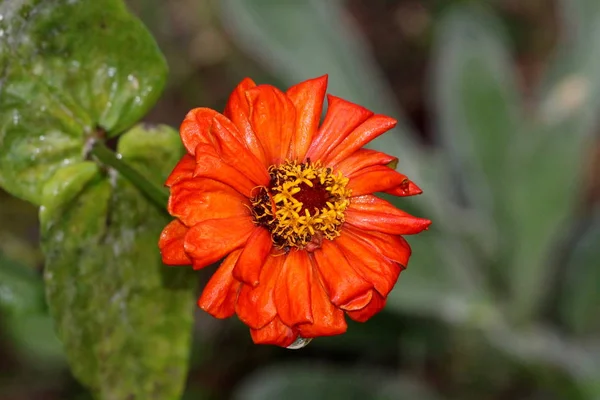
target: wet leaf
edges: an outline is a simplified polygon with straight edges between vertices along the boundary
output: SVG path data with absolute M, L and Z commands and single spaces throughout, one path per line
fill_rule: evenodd
M 43 289 L 41 276 L 18 262 L 10 259 L 0 252 L 0 310 L 4 313 L 10 315 L 22 315 L 42 312 L 45 308 L 44 304 Z
M 36 0 L 15 0 L 0 2 L 0 144 L 0 184 L 10 193 L 39 205 L 42 201 L 41 187 L 60 167 L 80 161 L 85 157 L 87 140 L 95 136 L 113 136 L 121 133 L 140 119 L 154 103 L 163 88 L 166 76 L 166 64 L 152 37 L 138 20 L 130 15 L 121 0 L 40 1 Z
M 163 265 L 157 247 L 158 235 L 169 220 L 133 186 L 111 170 L 103 172 L 93 164 L 85 174 L 62 176 L 68 169 L 61 170 L 44 188 L 45 194 L 60 185 L 64 198 L 54 206 L 41 206 L 42 242 L 46 257 L 45 278 L 49 305 L 74 374 L 101 399 L 179 399 L 187 372 L 195 289 L 194 278 L 190 279 L 188 268 L 171 268 Z M 175 132 L 162 128 L 149 130 L 137 127 L 122 137 L 124 145 L 118 149 L 124 160 L 141 172 L 150 168 L 155 182 L 162 182 L 181 154 L 180 146 L 169 137 Z M 80 165 L 79 171 L 89 167 Z M 128 147 L 133 140 L 135 147 Z

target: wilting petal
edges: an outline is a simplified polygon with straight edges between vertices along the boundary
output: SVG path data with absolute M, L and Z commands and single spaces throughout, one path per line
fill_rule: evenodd
M 188 112 L 180 127 L 180 134 L 183 144 L 190 155 L 195 155 L 196 147 L 200 144 L 205 144 L 214 145 L 214 141 L 210 132 L 210 130 L 214 117 L 220 113 L 208 108 L 195 108 Z
M 347 177 L 354 174 L 358 171 L 374 165 L 381 165 L 385 166 L 389 164 L 397 161 L 397 158 L 371 149 L 360 149 L 341 161 L 338 165 L 331 164 L 327 164 Z
M 346 332 L 347 328 L 343 311 L 333 305 L 330 300 L 320 280 L 318 273 L 316 273 L 315 267 L 311 266 L 313 269 L 311 276 L 310 290 L 311 296 L 310 302 L 313 319 L 313 323 L 301 324 L 296 327 L 300 335 L 305 338 L 336 335 Z
M 360 196 L 365 194 L 369 194 L 377 192 L 382 192 L 400 185 L 404 182 L 408 181 L 407 177 L 386 166 L 380 165 L 374 165 L 357 171 L 350 176 L 350 180 L 347 187 L 352 190 L 352 196 Z
M 242 250 L 236 250 L 228 255 L 223 262 L 212 276 L 205 287 L 198 301 L 198 306 L 205 311 L 217 318 L 228 318 L 234 314 L 237 297 L 242 283 L 233 278 L 232 273 L 233 268 Z
M 397 122 L 395 119 L 382 115 L 373 115 L 356 128 L 341 142 L 336 146 L 328 151 L 323 158 L 324 163 L 330 165 L 334 165 L 343 160 L 368 143 L 385 132 L 396 126 Z
M 344 235 L 350 235 L 359 241 L 370 245 L 374 251 L 405 268 L 408 264 L 411 253 L 411 248 L 405 239 L 401 236 L 393 235 L 372 231 L 367 231 L 347 225 L 344 230 Z
M 247 91 L 246 95 L 249 101 L 251 110 L 250 117 L 250 122 L 265 151 L 268 165 L 278 164 L 284 161 L 288 153 L 295 127 L 296 110 L 293 104 L 289 98 L 282 92 L 278 89 L 269 85 L 260 85 Z
M 327 86 L 327 75 L 317 78 L 308 80 L 291 87 L 286 93 L 294 105 L 296 110 L 296 119 L 295 130 L 288 155 L 289 159 L 302 162 L 307 151 L 318 129 L 323 107 L 324 98 Z
M 185 251 L 194 260 L 194 269 L 199 269 L 219 260 L 232 251 L 243 246 L 246 242 L 249 236 L 255 227 L 250 216 L 246 217 L 238 217 L 223 219 L 213 219 L 202 222 L 189 229 L 185 237 L 184 244 Z
M 351 204 L 346 210 L 345 215 L 347 223 L 356 227 L 369 231 L 376 231 L 396 235 L 416 234 L 429 227 L 431 221 L 426 219 L 415 217 L 403 211 L 396 208 L 388 202 L 373 195 L 366 195 L 357 198 L 353 198 Z
M 363 308 L 359 310 L 355 311 L 348 311 L 347 313 L 350 318 L 356 321 L 361 322 L 365 322 L 373 316 L 384 308 L 386 302 L 385 298 L 375 291 L 373 291 L 373 295 L 371 300 L 369 304 Z
M 179 181 L 183 179 L 192 179 L 194 171 L 196 167 L 196 159 L 188 154 L 185 154 L 182 158 L 177 164 L 165 182 L 165 186 L 170 187 Z
M 373 113 L 365 108 L 332 95 L 328 95 L 328 109 L 325 118 L 312 143 L 306 155 L 306 157 L 314 161 L 321 160 L 329 152 L 343 140 L 358 126 L 370 117 Z
M 386 193 L 401 197 L 408 196 L 420 195 L 423 191 L 413 182 L 407 179 L 407 180 L 403 182 L 398 186 L 385 190 Z
M 282 322 L 288 326 L 292 327 L 299 324 L 312 322 L 310 285 L 312 274 L 312 267 L 308 258 L 307 251 L 291 251 L 287 256 L 283 264 L 282 270 L 277 281 L 274 294 L 274 299 L 278 314 Z
M 315 263 L 320 274 L 323 284 L 327 291 L 332 303 L 338 307 L 349 302 L 353 299 L 362 295 L 367 291 L 372 288 L 371 284 L 363 279 L 352 267 L 348 262 L 342 253 L 333 241 L 324 240 L 321 248 L 313 253 Z
M 340 237 L 336 239 L 336 244 L 342 248 L 345 256 L 354 269 L 367 281 L 372 283 L 377 291 L 383 296 L 387 296 L 394 286 L 402 269 L 400 265 L 393 261 L 383 256 L 367 243 L 361 241 L 345 232 Z
M 268 166 L 264 150 L 251 126 L 249 118 L 250 114 L 250 106 L 245 92 L 257 85 L 249 78 L 245 78 L 235 89 L 230 96 L 224 111 L 224 115 L 232 121 L 237 127 L 244 142 L 249 150 L 260 160 L 263 165 Z
M 212 147 L 208 145 L 200 144 L 196 150 L 196 167 L 194 173 L 194 177 L 203 177 L 213 179 L 224 183 L 230 186 L 248 198 L 251 197 L 252 191 L 256 185 L 237 169 L 225 163 Z
M 257 185 L 264 185 L 268 184 L 270 177 L 265 167 L 259 159 L 253 154 L 248 149 L 238 138 L 240 135 L 235 125 L 225 117 L 221 115 L 217 115 L 214 119 L 211 132 L 214 136 L 218 146 L 218 151 L 223 161 L 230 165 L 242 168 L 245 175 Z
M 249 206 L 249 201 L 238 192 L 231 187 L 221 182 L 205 178 L 198 178 L 180 181 L 171 187 L 171 195 L 169 199 L 168 208 L 169 213 L 178 218 L 188 226 L 193 226 L 200 222 L 210 219 L 228 218 L 246 216 L 250 215 Z
M 243 285 L 238 296 L 238 300 L 236 306 L 236 312 L 240 320 L 253 329 L 258 329 L 263 327 L 271 321 L 276 316 L 277 312 L 274 300 L 274 289 L 280 273 L 284 257 L 279 257 L 269 256 L 266 260 L 261 271 L 259 281 L 259 285 L 254 288 L 248 285 Z
M 259 329 L 250 329 L 252 339 L 255 344 L 265 344 L 276 345 L 282 347 L 288 347 L 295 341 L 297 336 L 291 328 L 282 323 L 278 317 L 276 317 L 265 326 Z
M 262 227 L 256 227 L 250 236 L 244 248 L 242 253 L 233 270 L 233 276 L 237 279 L 251 286 L 257 286 L 259 283 L 260 273 L 266 258 L 269 254 L 272 247 L 272 241 L 270 232 L 266 229 Z
M 162 256 L 163 263 L 169 265 L 191 265 L 192 261 L 184 251 L 184 238 L 188 230 L 186 226 L 178 220 L 172 220 L 163 230 L 160 236 L 158 245 Z

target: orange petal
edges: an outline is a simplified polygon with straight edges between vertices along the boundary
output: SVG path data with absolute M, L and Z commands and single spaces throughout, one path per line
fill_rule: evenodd
M 357 272 L 359 272 L 364 279 L 373 284 L 375 288 L 381 295 L 386 296 L 393 288 L 397 280 L 402 269 L 397 263 L 382 256 L 372 247 L 367 243 L 359 240 L 345 232 L 336 239 L 336 244 L 342 248 L 347 259 Z
M 377 137 L 396 126 L 397 122 L 395 119 L 382 115 L 373 115 L 356 128 L 340 143 L 334 148 L 327 152 L 323 158 L 325 163 L 329 165 L 333 165 L 349 156 Z
M 251 126 L 249 119 L 250 113 L 250 106 L 246 95 L 246 91 L 257 86 L 250 78 L 245 78 L 234 90 L 230 96 L 224 111 L 224 115 L 232 121 L 237 127 L 244 142 L 249 150 L 260 160 L 263 165 L 268 166 L 264 150 Z
M 282 323 L 278 317 L 276 317 L 265 326 L 259 329 L 250 329 L 252 339 L 255 344 L 265 344 L 276 345 L 282 347 L 288 347 L 295 341 L 297 336 L 291 328 Z
M 240 281 L 252 286 L 257 286 L 259 283 L 260 273 L 266 258 L 269 254 L 273 243 L 269 231 L 261 227 L 256 227 L 250 236 L 242 252 L 242 253 L 233 270 L 233 276 Z
M 188 154 L 185 154 L 182 158 L 177 164 L 165 182 L 165 186 L 169 187 L 176 183 L 182 179 L 192 179 L 194 171 L 196 167 L 196 159 Z
M 330 336 L 344 333 L 347 329 L 343 311 L 333 305 L 330 300 L 320 280 L 318 273 L 313 268 L 311 287 L 311 299 L 310 299 L 313 323 L 301 324 L 296 327 L 301 337 L 310 338 L 324 336 Z
M 371 246 L 374 251 L 395 262 L 406 268 L 411 254 L 411 249 L 408 243 L 403 237 L 395 235 L 390 235 L 383 233 L 372 231 L 366 231 L 347 225 L 344 229 L 344 234 L 348 234 L 352 236 L 356 239 Z
M 386 301 L 387 300 L 374 290 L 371 302 L 368 305 L 361 309 L 356 311 L 348 311 L 347 313 L 350 318 L 356 321 L 361 322 L 365 322 L 373 316 L 384 308 Z
M 286 325 L 292 327 L 298 324 L 307 323 L 311 323 L 313 320 L 311 309 L 311 304 L 310 285 L 312 272 L 312 268 L 306 251 L 298 250 L 300 251 L 292 251 L 287 255 L 275 287 L 274 299 L 278 314 L 282 322 Z
M 328 164 L 328 165 L 346 176 L 350 176 L 354 174 L 358 171 L 374 165 L 384 165 L 384 166 L 397 160 L 397 158 L 384 153 L 369 149 L 360 149 L 344 159 L 336 165 L 334 164 Z
M 160 236 L 158 245 L 162 256 L 163 263 L 169 265 L 191 265 L 192 261 L 184 251 L 184 238 L 188 230 L 186 226 L 177 219 L 169 223 L 163 230 Z
M 359 196 L 361 195 L 384 191 L 400 185 L 404 182 L 408 181 L 407 177 L 386 166 L 380 165 L 375 165 L 357 171 L 349 177 L 350 179 L 347 188 L 352 189 L 352 196 Z
M 214 141 L 210 132 L 211 125 L 214 118 L 219 113 L 214 110 L 207 108 L 195 108 L 188 112 L 180 127 L 180 133 L 181 139 L 186 149 L 190 155 L 195 155 L 196 147 L 200 144 L 214 144 Z
M 353 197 L 350 205 L 345 212 L 346 223 L 368 231 L 376 231 L 396 235 L 416 234 L 429 227 L 431 220 L 415 217 L 395 207 L 390 203 L 373 195 L 366 195 L 354 198 Z
M 400 185 L 390 189 L 385 190 L 386 193 L 401 197 L 408 196 L 418 195 L 423 192 L 418 186 L 411 181 L 407 179 L 407 180 L 401 183 Z
M 282 92 L 278 89 L 270 85 L 260 85 L 245 92 L 251 107 L 250 120 L 253 130 L 256 134 L 265 151 L 267 163 L 270 165 L 275 164 L 279 164 L 284 161 L 288 153 L 295 127 L 296 112 L 293 104 L 289 98 Z
M 205 287 L 198 301 L 198 306 L 203 310 L 215 317 L 220 319 L 227 318 L 233 315 L 235 311 L 235 306 L 238 292 L 241 286 L 240 282 L 233 278 L 232 273 L 233 268 L 242 250 L 236 250 L 228 255 L 223 262 L 212 276 Z
M 343 140 L 358 126 L 370 117 L 373 113 L 365 108 L 332 95 L 328 95 L 328 109 L 325 118 L 312 143 L 306 155 L 306 157 L 314 161 L 320 160 Z
M 217 219 L 213 219 L 204 221 L 190 228 L 184 239 L 184 249 L 193 260 L 195 269 L 199 269 L 211 264 L 219 260 L 232 251 L 243 246 L 246 242 L 250 234 L 255 227 L 252 221 L 251 217 L 233 217 L 235 218 Z
M 349 311 L 359 310 L 365 307 L 371 300 L 373 295 L 373 291 L 369 289 L 369 291 L 345 304 L 339 307 L 344 310 Z
M 168 210 L 170 214 L 177 217 L 188 226 L 193 226 L 200 222 L 210 219 L 230 218 L 249 215 L 249 204 L 248 200 L 231 187 L 221 182 L 205 178 L 198 178 L 180 181 L 171 187 L 171 194 L 168 204 Z
M 253 188 L 257 186 L 237 169 L 225 163 L 217 153 L 213 147 L 203 144 L 199 144 L 196 150 L 196 167 L 194 171 L 194 177 L 203 177 L 213 179 L 224 183 L 230 186 L 248 198 L 251 197 Z
M 244 174 L 257 185 L 265 185 L 269 183 L 270 177 L 265 167 L 257 157 L 249 151 L 247 147 L 238 140 L 240 134 L 237 128 L 232 122 L 222 115 L 219 114 L 214 117 L 211 132 L 214 136 L 218 146 L 218 150 L 219 154 L 225 163 L 234 166 L 242 166 Z
M 372 285 L 363 279 L 352 267 L 348 262 L 341 251 L 333 241 L 324 240 L 321 248 L 313 253 L 315 263 L 320 274 L 323 284 L 327 291 L 332 303 L 338 307 L 349 302 L 353 299 L 362 295 L 367 291 L 372 288 Z
M 288 97 L 294 105 L 296 110 L 296 118 L 295 131 L 287 157 L 292 160 L 303 161 L 306 153 L 319 126 L 327 84 L 328 77 L 325 75 L 318 78 L 308 80 L 291 87 L 286 93 Z
M 259 285 L 254 288 L 249 285 L 244 284 L 241 288 L 236 306 L 236 312 L 240 320 L 253 329 L 260 329 L 273 320 L 277 313 L 275 304 L 273 299 L 274 295 L 274 290 L 285 257 L 279 257 L 269 256 L 266 260 L 261 271 L 259 281 Z

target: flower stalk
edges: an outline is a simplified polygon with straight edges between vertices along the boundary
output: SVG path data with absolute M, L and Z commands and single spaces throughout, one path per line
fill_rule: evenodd
M 90 154 L 97 158 L 100 162 L 114 169 L 129 181 L 149 199 L 162 212 L 166 212 L 169 196 L 167 190 L 157 186 L 151 182 L 125 162 L 121 160 L 119 155 L 110 149 L 102 141 L 95 141 L 91 147 Z

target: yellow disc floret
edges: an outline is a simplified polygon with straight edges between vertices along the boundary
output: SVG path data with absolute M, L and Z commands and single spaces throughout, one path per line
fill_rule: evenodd
M 344 222 L 344 213 L 350 202 L 350 190 L 346 188 L 348 179 L 339 172 L 334 174 L 331 168 L 322 167 L 319 162 L 298 163 L 294 161 L 288 161 L 283 164 L 269 167 L 271 179 L 269 187 L 261 187 L 257 188 L 254 196 L 251 200 L 254 219 L 257 224 L 269 229 L 276 247 L 288 250 L 292 247 L 312 249 L 320 247 L 320 243 L 323 238 L 331 240 L 340 235 L 339 228 Z

